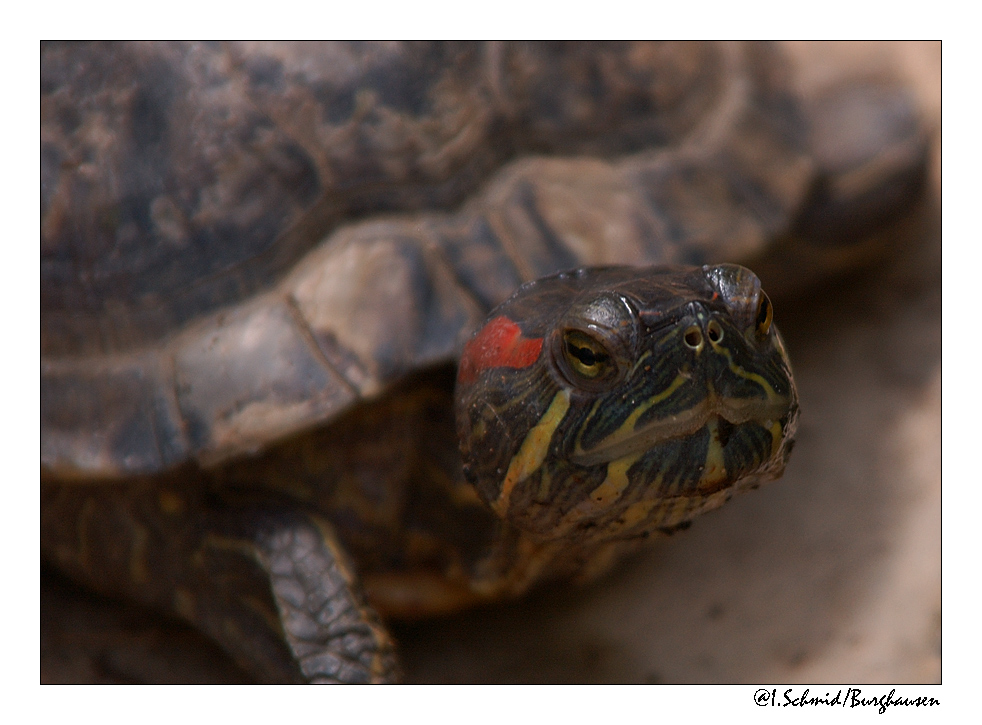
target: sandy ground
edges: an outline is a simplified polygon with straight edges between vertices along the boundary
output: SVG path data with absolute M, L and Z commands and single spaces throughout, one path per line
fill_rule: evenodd
M 408 682 L 803 682 L 928 683 L 941 680 L 941 315 L 940 164 L 935 156 L 927 211 L 898 231 L 898 249 L 877 269 L 825 285 L 803 300 L 775 300 L 776 315 L 794 363 L 803 413 L 797 446 L 785 478 L 700 519 L 690 530 L 664 540 L 588 588 L 554 587 L 519 602 L 481 609 L 450 618 L 395 627 Z M 211 644 L 181 624 L 165 622 L 143 610 L 89 596 L 46 572 L 41 587 L 41 682 L 241 681 L 245 678 Z M 792 44 L 805 88 L 818 87 L 845 69 L 886 69 L 911 81 L 937 140 L 940 114 L 940 44 Z

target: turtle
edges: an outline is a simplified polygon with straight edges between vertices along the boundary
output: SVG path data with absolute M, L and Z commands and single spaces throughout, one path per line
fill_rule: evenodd
M 41 63 L 41 547 L 43 559 L 95 591 L 131 599 L 191 622 L 260 682 L 385 682 L 400 677 L 388 619 L 442 614 L 495 599 L 520 596 L 543 581 L 591 581 L 650 539 L 685 528 L 700 514 L 781 475 L 793 445 L 799 410 L 790 363 L 764 286 L 783 292 L 877 254 L 881 228 L 917 200 L 925 176 L 927 141 L 910 96 L 890 80 L 861 79 L 803 99 L 779 47 L 764 43 L 45 43 Z

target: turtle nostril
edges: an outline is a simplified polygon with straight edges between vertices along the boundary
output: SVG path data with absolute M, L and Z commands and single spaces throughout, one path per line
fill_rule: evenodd
M 691 327 L 684 333 L 684 341 L 686 345 L 693 349 L 698 349 L 703 343 L 701 331 L 696 327 Z
M 719 343 L 723 337 L 723 331 L 719 323 L 714 320 L 707 325 L 707 333 L 709 340 L 713 343 Z

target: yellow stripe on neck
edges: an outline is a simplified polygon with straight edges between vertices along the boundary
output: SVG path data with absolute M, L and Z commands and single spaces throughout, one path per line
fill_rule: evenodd
M 510 464 L 503 483 L 501 493 L 493 507 L 499 515 L 504 516 L 508 508 L 510 496 L 515 485 L 532 475 L 542 464 L 546 457 L 553 434 L 569 409 L 570 401 L 570 392 L 562 388 L 553 399 L 548 409 L 536 425 L 530 430 Z

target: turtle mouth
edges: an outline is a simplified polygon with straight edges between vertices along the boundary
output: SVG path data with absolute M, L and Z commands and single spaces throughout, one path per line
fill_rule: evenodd
M 766 399 L 725 398 L 711 393 L 699 403 L 684 411 L 653 420 L 642 426 L 627 430 L 619 429 L 588 450 L 582 450 L 578 445 L 571 457 L 573 463 L 585 466 L 597 465 L 639 454 L 673 439 L 682 438 L 695 434 L 715 418 L 724 421 L 733 426 L 754 422 L 768 429 L 787 415 L 791 407 L 791 400 L 783 396 Z

